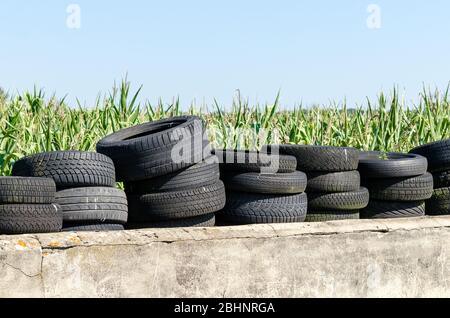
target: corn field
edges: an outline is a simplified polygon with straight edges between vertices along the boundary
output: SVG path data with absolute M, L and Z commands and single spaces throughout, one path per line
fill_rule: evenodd
M 366 104 L 350 109 L 344 104 L 340 108 L 336 105 L 306 108 L 300 107 L 287 111 L 279 111 L 279 96 L 270 104 L 252 106 L 238 94 L 231 106 L 227 108 L 215 101 L 209 108 L 192 105 L 183 113 L 178 99 L 167 105 L 161 101 L 154 105 L 139 100 L 140 88 L 133 91 L 129 82 L 124 79 L 118 86 L 114 86 L 110 93 L 102 99 L 98 98 L 93 107 L 83 107 L 79 104 L 68 106 L 64 99 L 60 100 L 54 97 L 46 98 L 42 90 L 36 90 L 18 95 L 9 96 L 0 89 L 0 175 L 9 175 L 13 163 L 22 156 L 44 151 L 65 150 L 95 150 L 96 142 L 104 136 L 119 129 L 145 122 L 185 114 L 200 115 L 208 125 L 211 140 L 214 146 L 220 148 L 254 147 L 253 143 L 239 135 L 244 130 L 257 132 L 264 131 L 272 132 L 277 129 L 283 143 L 331 145 L 336 146 L 352 146 L 365 150 L 398 151 L 408 151 L 417 145 L 450 137 L 450 113 L 449 88 L 445 92 L 437 91 L 423 90 L 417 105 L 407 105 L 396 89 L 387 94 L 382 92 L 375 101 L 367 100 Z M 270 133 L 263 142 L 270 142 Z

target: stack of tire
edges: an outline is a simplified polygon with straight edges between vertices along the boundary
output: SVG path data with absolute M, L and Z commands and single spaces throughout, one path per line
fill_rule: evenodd
M 384 154 L 380 152 L 365 152 L 361 154 L 359 168 L 363 180 L 363 184 L 369 188 L 371 199 L 367 208 L 362 211 L 362 217 L 368 219 L 388 218 L 419 217 L 425 215 L 425 201 L 431 197 L 433 190 L 433 178 L 431 174 L 427 173 L 427 159 L 421 156 L 413 154 L 389 153 Z
M 428 170 L 432 173 L 434 180 L 434 191 L 432 196 L 426 203 L 426 214 L 431 216 L 446 215 L 450 215 L 450 139 L 447 139 L 417 147 L 410 152 L 421 155 L 428 159 Z
M 317 222 L 360 218 L 360 209 L 366 207 L 369 201 L 369 193 L 367 189 L 360 186 L 360 176 L 357 170 L 359 159 L 359 150 L 348 147 L 314 146 L 294 145 L 280 145 L 280 153 L 293 156 L 297 159 L 297 169 L 306 172 L 308 180 L 306 192 L 308 196 L 308 214 L 306 220 L 308 222 Z
M 110 135 L 99 141 L 97 145 L 97 151 L 106 155 L 114 161 L 117 174 L 117 181 L 124 182 L 129 204 L 129 222 L 127 226 L 130 229 L 170 227 L 213 226 L 215 222 L 215 212 L 221 210 L 225 204 L 225 190 L 220 178 L 219 168 L 217 158 L 211 155 L 209 144 L 204 138 L 205 127 L 201 119 L 194 116 L 182 116 L 169 119 L 151 122 L 121 130 Z
M 54 181 L 49 178 L 8 177 L 0 177 L 0 234 L 48 233 L 61 231 L 63 221 L 61 212 L 55 204 L 55 197 L 56 189 Z
M 124 230 L 123 226 L 127 221 L 127 201 L 124 191 L 115 188 L 115 172 L 114 165 L 111 159 L 99 153 L 74 151 L 58 151 L 41 153 L 22 158 L 14 164 L 12 172 L 14 176 L 44 177 L 53 179 L 57 191 L 55 201 L 63 216 L 63 231 L 93 231 Z
M 270 223 L 281 223 L 304 222 L 307 211 L 307 197 L 304 192 L 307 184 L 306 174 L 296 170 L 297 163 L 295 157 L 273 155 L 263 152 L 240 151 L 234 150 L 216 150 L 215 154 L 220 160 L 221 175 L 227 191 L 227 200 L 225 208 L 216 216 L 222 225 L 236 225 Z

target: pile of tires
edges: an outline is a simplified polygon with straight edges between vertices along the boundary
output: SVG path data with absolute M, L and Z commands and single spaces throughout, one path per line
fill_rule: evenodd
M 307 211 L 307 197 L 304 192 L 307 184 L 306 174 L 296 170 L 297 163 L 295 158 L 291 156 L 284 156 L 272 155 L 265 152 L 261 152 L 230 150 L 215 150 L 215 155 L 219 158 L 221 174 L 227 191 L 227 200 L 225 208 L 216 215 L 221 224 L 226 225 L 259 224 L 264 223 L 281 223 L 304 222 Z
M 56 206 L 62 213 L 64 231 L 96 231 L 119 230 L 124 229 L 123 225 L 127 222 L 128 213 L 126 196 L 123 191 L 115 188 L 115 172 L 114 165 L 111 159 L 104 155 L 92 152 L 68 151 L 57 151 L 41 153 L 22 158 L 14 164 L 12 172 L 13 176 L 43 177 L 53 179 L 57 191 L 55 197 Z
M 434 181 L 434 189 L 432 197 L 426 202 L 426 214 L 434 216 L 443 215 L 450 215 L 450 139 L 424 145 L 416 148 L 411 151 L 411 153 L 422 155 L 428 159 L 428 170 L 432 173 Z
M 129 229 L 171 227 L 211 226 L 215 225 L 215 212 L 221 210 L 225 204 L 225 189 L 221 181 L 217 158 L 212 156 L 208 141 L 204 139 L 205 128 L 202 120 L 194 116 L 183 116 L 169 119 L 151 122 L 121 130 L 106 137 L 97 143 L 97 152 L 105 154 L 112 159 L 116 168 L 117 181 L 124 182 L 129 205 L 129 221 L 127 225 Z
M 0 234 L 17 234 L 40 233 L 48 233 L 61 231 L 63 221 L 61 211 L 55 203 L 56 186 L 53 180 L 49 178 L 17 177 L 0 177 Z
M 350 219 L 359 219 L 361 209 L 367 206 L 369 199 L 369 193 L 367 189 L 360 186 L 360 176 L 357 170 L 359 158 L 359 150 L 347 147 L 315 146 L 291 145 L 280 145 L 280 153 L 294 156 L 297 160 L 297 169 L 306 172 L 308 180 L 306 192 L 308 196 L 308 214 L 306 220 L 308 222 L 313 222 L 328 221 Z
M 366 209 L 362 210 L 362 218 L 369 219 L 388 218 L 419 217 L 425 215 L 425 201 L 431 197 L 433 190 L 433 178 L 431 174 L 427 173 L 427 159 L 421 156 L 414 154 L 388 153 L 374 152 L 363 152 L 360 157 L 359 170 L 362 177 L 362 183 L 369 189 L 371 199 L 369 204 Z

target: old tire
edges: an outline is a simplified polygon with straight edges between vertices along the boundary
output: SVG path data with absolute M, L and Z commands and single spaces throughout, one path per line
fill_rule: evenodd
M 113 231 L 120 231 L 125 229 L 123 225 L 119 224 L 91 224 L 75 223 L 64 227 L 62 231 L 65 232 L 83 232 L 90 231 L 94 232 Z
M 330 210 L 328 211 L 320 211 L 308 212 L 305 222 L 324 222 L 328 221 L 349 220 L 360 219 L 360 211 L 358 210 L 334 210 Z
M 20 177 L 0 177 L 0 204 L 49 204 L 54 203 L 56 190 L 55 182 L 50 178 Z
M 158 228 L 169 228 L 192 227 L 211 227 L 215 226 L 215 215 L 213 212 L 212 214 L 208 214 L 190 218 L 183 219 L 149 223 L 130 223 L 126 225 L 126 229 L 135 229 Z
M 57 192 L 56 197 L 56 202 L 61 206 L 64 223 L 80 222 L 101 223 L 113 223 L 126 224 L 128 217 L 127 199 L 125 193 L 121 190 L 113 188 L 101 187 L 90 187 L 88 188 L 79 188 L 69 189 Z
M 365 152 L 361 153 L 359 166 L 358 170 L 363 178 L 396 178 L 420 176 L 426 173 L 428 165 L 426 158 L 415 154 L 389 153 L 385 154 L 387 156 L 387 160 L 382 159 L 383 154 L 380 152 L 372 151 L 370 152 Z
M 176 219 L 184 219 L 212 213 L 221 210 L 225 205 L 225 189 L 222 180 L 212 185 L 192 189 L 169 192 L 154 193 L 145 195 L 129 195 L 129 223 L 140 222 L 147 222 L 164 221 Z
M 219 159 L 220 167 L 221 171 L 257 172 L 260 173 L 288 173 L 296 171 L 297 161 L 295 157 L 291 156 L 279 155 L 262 152 L 243 150 L 213 150 L 213 152 Z
M 426 157 L 428 160 L 429 170 L 432 172 L 437 172 L 450 170 L 450 139 L 435 142 L 420 146 L 411 150 L 411 153 L 417 154 Z
M 361 219 L 372 219 L 395 218 L 416 217 L 420 217 L 425 215 L 425 202 L 423 201 L 397 202 L 371 200 L 369 204 L 365 209 L 361 210 Z
M 273 194 L 295 194 L 304 192 L 307 184 L 307 177 L 303 172 L 298 171 L 289 173 L 262 174 L 254 172 L 240 173 L 234 174 L 232 173 L 224 174 L 222 178 L 226 186 L 227 190 L 256 193 Z
M 114 165 L 111 159 L 104 155 L 98 153 L 73 151 L 59 151 L 42 153 L 22 158 L 13 164 L 12 174 L 15 176 L 38 177 L 43 177 L 52 178 L 56 185 L 57 189 L 62 189 L 78 187 L 103 186 L 110 187 L 115 186 L 115 172 Z
M 434 186 L 437 190 L 437 188 L 441 188 L 450 187 L 450 169 L 449 171 L 437 172 L 433 173 L 434 182 Z
M 308 172 L 314 171 L 317 172 L 337 172 L 358 170 L 359 150 L 355 148 L 347 147 L 315 146 L 297 145 L 280 145 L 279 150 L 281 154 L 294 156 L 297 160 L 297 170 Z
M 203 160 L 203 123 L 200 118 L 193 116 L 182 116 L 163 120 L 151 122 L 136 126 L 127 128 L 114 133 L 104 138 L 97 143 L 97 151 L 110 157 L 114 161 L 118 181 L 140 181 L 172 173 L 188 167 Z M 172 151 L 177 152 L 177 149 L 185 151 L 186 158 L 181 157 L 176 160 L 172 157 Z M 179 141 L 177 136 L 184 136 Z
M 220 178 L 220 173 L 218 161 L 214 157 L 210 157 L 203 161 L 194 165 L 170 174 L 146 180 L 134 182 L 125 182 L 125 188 L 128 194 L 144 194 L 156 192 L 162 192 L 177 191 L 211 185 L 217 183 Z
M 224 209 L 215 216 L 222 221 L 234 224 L 280 223 L 285 223 L 302 222 L 305 220 L 307 211 L 307 197 L 305 193 L 293 195 L 273 195 L 257 194 L 238 192 L 227 192 L 227 203 Z
M 307 173 L 308 181 L 307 192 L 325 192 L 330 193 L 358 191 L 361 185 L 360 175 L 358 171 L 346 171 L 344 172 L 311 172 Z
M 421 201 L 429 199 L 433 194 L 433 176 L 429 173 L 419 176 L 408 178 L 397 178 L 375 179 L 369 179 L 364 181 L 364 185 L 369 189 L 371 199 L 386 201 Z
M 450 215 L 450 188 L 449 187 L 445 188 L 440 188 L 434 190 L 432 198 L 426 202 L 426 214 L 435 216 L 442 215 Z
M 5 204 L 0 206 L 0 234 L 16 234 L 39 233 L 46 233 L 61 232 L 63 222 L 60 209 L 55 204 Z
M 331 193 L 308 193 L 308 201 L 309 199 L 308 207 L 309 211 L 337 210 L 358 210 L 366 207 L 369 201 L 369 191 L 365 188 L 361 187 L 359 190 L 351 192 Z

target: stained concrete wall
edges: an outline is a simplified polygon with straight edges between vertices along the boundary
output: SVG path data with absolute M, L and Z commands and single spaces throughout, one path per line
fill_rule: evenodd
M 0 297 L 249 297 L 429 297 L 450 297 L 450 217 L 396 220 L 361 221 L 247 226 L 227 228 L 152 230 L 100 233 L 64 233 L 40 235 L 0 236 Z

